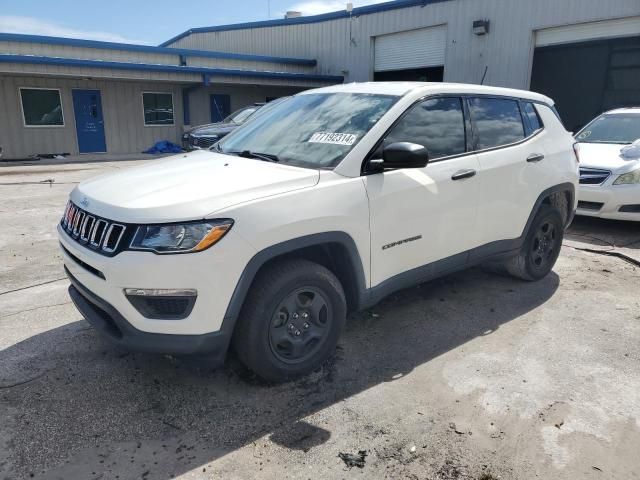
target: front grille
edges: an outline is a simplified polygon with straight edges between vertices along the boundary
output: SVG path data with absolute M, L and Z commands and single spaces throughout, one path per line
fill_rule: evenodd
M 190 138 L 190 142 L 193 147 L 197 147 L 203 149 L 207 149 L 216 143 L 220 138 L 201 137 L 191 136 Z
M 577 209 L 581 209 L 586 210 L 597 211 L 601 209 L 603 207 L 604 203 L 598 202 L 578 201 Z
M 601 185 L 608 179 L 611 174 L 611 171 L 602 169 L 598 169 L 585 167 L 580 167 L 580 176 L 579 183 L 585 185 Z
M 132 229 L 123 224 L 117 223 L 91 214 L 80 208 L 69 200 L 61 222 L 62 228 L 75 240 L 80 244 L 88 248 L 104 255 L 111 256 L 116 254 L 124 248 L 126 238 L 130 237 Z

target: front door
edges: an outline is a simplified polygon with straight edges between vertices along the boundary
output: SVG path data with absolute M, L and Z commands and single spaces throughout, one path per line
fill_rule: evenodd
M 211 122 L 213 123 L 220 122 L 230 114 L 230 96 L 226 94 L 210 94 L 210 100 Z
M 477 209 L 479 194 L 479 165 L 477 155 L 468 151 L 467 130 L 462 99 L 458 97 L 437 97 L 422 101 L 412 107 L 387 135 L 382 145 L 398 142 L 410 142 L 426 146 L 430 156 L 429 164 L 425 168 L 399 169 L 365 176 L 364 180 L 370 204 L 371 253 L 371 282 L 374 287 L 400 274 L 415 275 L 406 284 L 411 284 L 420 278 L 462 266 L 466 263 L 468 250 L 478 246 Z M 403 283 L 403 278 L 397 277 L 393 280 Z
M 106 146 L 103 114 L 101 102 L 101 95 L 99 90 L 73 90 L 73 101 L 76 127 L 79 153 L 102 153 L 106 152 Z

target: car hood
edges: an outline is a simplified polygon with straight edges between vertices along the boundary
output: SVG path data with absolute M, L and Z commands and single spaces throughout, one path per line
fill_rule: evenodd
M 218 124 L 213 124 L 197 127 L 189 131 L 189 133 L 195 136 L 206 135 L 226 134 L 238 127 L 239 125 L 235 123 L 216 123 Z
M 579 143 L 580 155 L 580 165 L 586 167 L 607 169 L 615 173 L 625 173 L 640 167 L 640 158 L 629 158 L 622 155 L 620 150 L 627 145 L 614 144 Z
M 202 219 L 233 205 L 265 197 L 314 186 L 319 181 L 319 171 L 215 153 L 210 151 L 197 151 L 178 155 L 143 165 L 96 177 L 80 183 L 71 193 L 71 200 L 93 214 L 124 223 L 154 223 Z

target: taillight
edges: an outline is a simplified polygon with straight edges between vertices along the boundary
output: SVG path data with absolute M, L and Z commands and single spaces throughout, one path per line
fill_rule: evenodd
M 580 143 L 574 143 L 573 145 L 573 149 L 575 157 L 576 163 L 580 164 L 580 154 L 579 149 L 580 151 L 579 144 Z

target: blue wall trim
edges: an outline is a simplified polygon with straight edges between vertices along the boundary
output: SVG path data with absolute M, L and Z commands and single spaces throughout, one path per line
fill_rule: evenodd
M 392 10 L 417 6 L 423 6 L 434 3 L 438 3 L 451 0 L 394 0 L 388 2 L 354 8 L 351 15 L 345 10 L 310 16 L 305 16 L 287 19 L 280 19 L 215 26 L 191 28 L 160 44 L 161 47 L 165 47 L 194 33 L 202 33 L 226 31 L 268 27 L 307 24 L 339 19 L 371 14 Z
M 194 73 L 208 75 L 220 75 L 259 78 L 273 78 L 293 80 L 306 80 L 333 83 L 343 83 L 343 76 L 324 75 L 286 72 L 279 72 L 203 67 L 170 65 L 148 64 L 93 60 L 24 55 L 0 54 L 0 63 L 40 64 L 79 67 L 104 68 L 112 69 L 152 71 L 161 72 Z
M 74 46 L 78 47 L 127 51 L 131 51 L 162 54 L 170 54 L 179 56 L 227 59 L 249 61 L 315 66 L 317 63 L 315 59 L 309 59 L 243 54 L 187 49 L 158 47 L 154 46 L 119 43 L 46 36 L 4 33 L 0 33 L 0 41 L 18 42 L 27 43 L 41 43 L 55 45 Z

